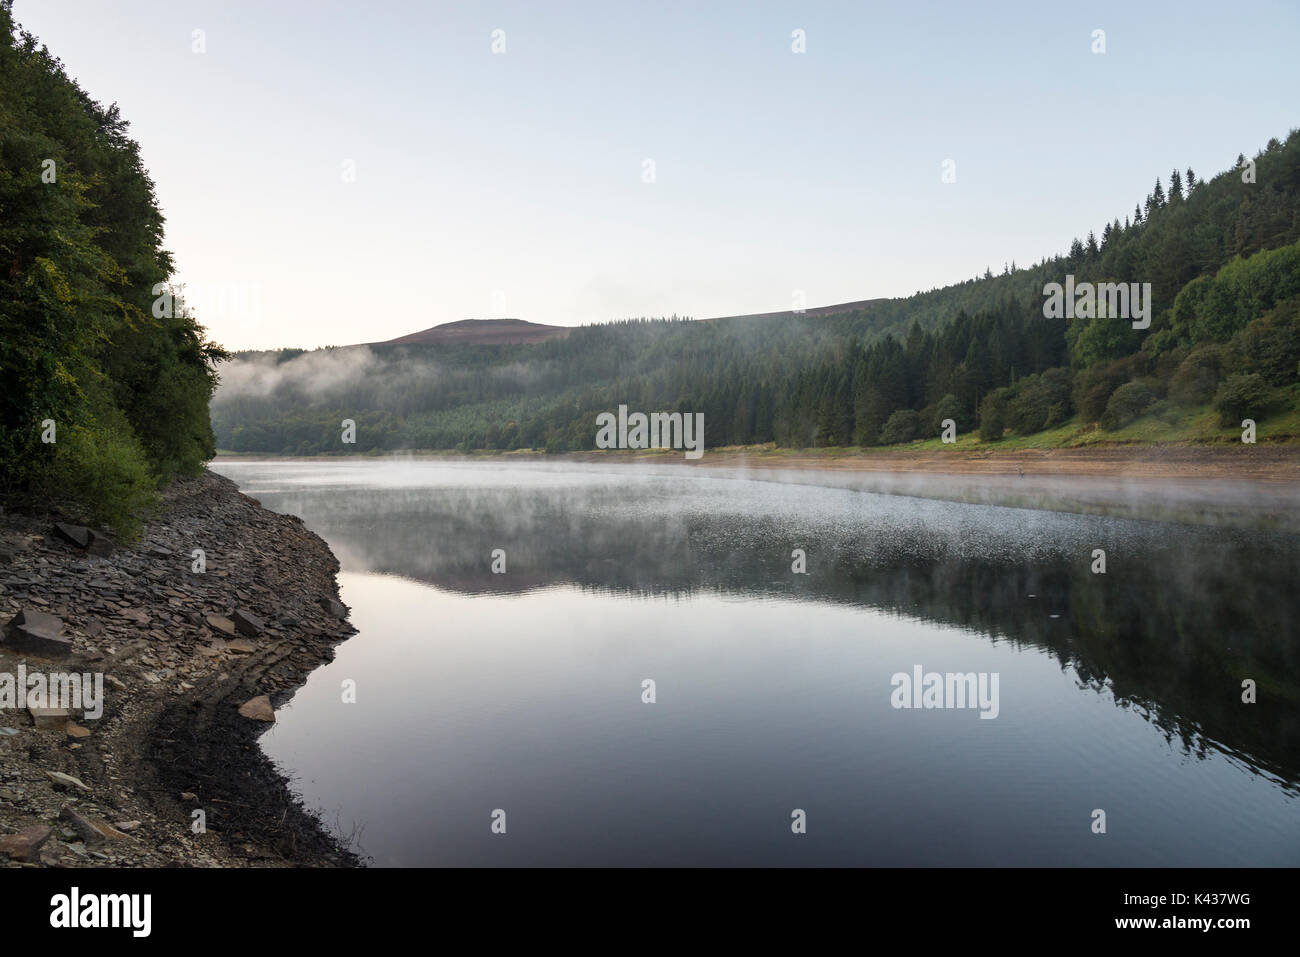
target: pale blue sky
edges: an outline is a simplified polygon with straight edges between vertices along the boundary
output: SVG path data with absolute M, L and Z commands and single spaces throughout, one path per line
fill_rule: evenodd
M 362 2 L 15 0 L 15 17 L 49 45 L 94 97 L 119 103 L 157 184 L 180 277 L 200 293 L 200 318 L 228 348 L 313 346 L 385 339 L 443 322 L 504 315 L 563 325 L 673 312 L 698 317 L 787 309 L 800 289 L 810 306 L 915 292 L 1065 250 L 1071 238 L 1125 213 L 1175 166 L 1213 175 L 1300 123 L 1300 6 L 1294 2 L 1065 3 L 477 2 Z M 241 290 L 256 290 L 257 317 L 239 307 Z M 941 163 L 956 161 L 957 183 L 941 183 Z M 1106 54 L 1091 53 L 1094 29 L 1106 30 Z M 794 29 L 806 31 L 807 53 L 791 52 Z M 191 52 L 195 29 L 205 30 L 206 53 Z M 356 182 L 343 183 L 343 161 L 356 161 Z M 656 183 L 641 182 L 645 159 L 654 160 Z M 491 52 L 496 29 L 505 31 L 505 54 Z

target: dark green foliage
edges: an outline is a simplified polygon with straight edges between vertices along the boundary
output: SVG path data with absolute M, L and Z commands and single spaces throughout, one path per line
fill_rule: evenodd
M 981 403 L 979 411 L 979 436 L 981 441 L 986 442 L 998 441 L 1002 438 L 1006 427 L 1005 400 L 999 392 L 993 392 L 988 394 Z
M 944 420 L 952 419 L 958 432 L 968 431 L 970 427 L 970 418 L 967 412 L 955 395 L 947 394 L 936 405 L 931 419 L 930 436 L 942 434 Z
M 1244 418 L 1259 420 L 1265 416 L 1271 391 L 1265 379 L 1257 373 L 1231 375 L 1219 389 L 1214 400 L 1214 407 L 1220 416 L 1220 424 L 1226 427 L 1239 426 Z
M 1017 383 L 1007 411 L 1007 423 L 1011 429 L 1020 434 L 1031 434 L 1060 424 L 1069 417 L 1071 409 L 1071 380 L 1067 368 L 1046 369 L 1042 374 L 1028 376 Z
M 1179 365 L 1169 381 L 1169 398 L 1182 405 L 1195 406 L 1210 401 L 1217 390 L 1220 383 L 1232 367 L 1234 360 L 1228 348 L 1220 343 L 1209 342 L 1196 346 Z
M 1096 422 L 1101 418 L 1112 394 L 1120 386 L 1129 380 L 1133 364 L 1131 359 L 1126 358 L 1106 363 L 1089 366 L 1075 376 L 1073 387 L 1074 403 L 1082 420 L 1089 423 Z
M 58 507 L 67 513 L 131 535 L 156 483 L 178 471 L 193 471 L 214 451 L 207 407 L 216 379 L 212 364 L 223 355 L 191 317 L 157 318 L 153 315 L 154 288 L 170 279 L 173 264 L 162 246 L 162 219 L 151 182 L 116 107 L 101 107 L 68 78 L 58 60 L 13 23 L 10 0 L 0 0 L 0 494 L 9 504 Z M 45 421 L 54 422 L 54 442 L 42 442 Z
M 1137 419 L 1156 402 L 1157 396 L 1144 382 L 1134 381 L 1119 386 L 1112 394 L 1100 419 L 1100 426 L 1109 431 L 1117 430 Z
M 1297 366 L 1300 362 L 1300 298 L 1293 298 L 1281 303 L 1269 313 L 1250 323 L 1236 338 L 1236 342 L 1251 371 L 1256 371 L 1272 386 L 1281 386 L 1297 381 Z
M 918 436 L 921 424 L 919 412 L 908 410 L 897 410 L 890 416 L 880 434 L 880 443 L 886 445 L 898 444 L 910 441 Z

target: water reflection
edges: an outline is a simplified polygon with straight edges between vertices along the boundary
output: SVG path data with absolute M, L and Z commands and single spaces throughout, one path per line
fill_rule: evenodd
M 693 477 L 680 479 L 599 467 L 568 471 L 438 466 L 403 475 L 339 466 L 227 463 L 221 469 L 270 507 L 300 515 L 331 544 L 347 572 L 398 576 L 466 596 L 524 596 L 561 585 L 591 595 L 603 614 L 646 617 L 642 611 L 611 611 L 605 598 L 742 599 L 760 604 L 715 608 L 712 619 L 766 639 L 775 612 L 738 614 L 736 608 L 797 608 L 805 627 L 847 630 L 830 609 L 870 609 L 874 621 L 914 622 L 986 637 L 994 645 L 1040 652 L 1083 693 L 1143 716 L 1179 753 L 1202 758 L 1226 755 L 1293 792 L 1300 781 L 1300 659 L 1294 586 L 1300 566 L 1300 540 L 1293 536 L 1169 525 L 875 495 L 841 490 Z M 1052 729 L 1034 729 L 1040 747 L 1078 748 L 1058 705 L 1043 705 Z M 581 629 L 581 608 L 556 598 L 530 603 L 528 615 L 553 614 Z M 918 654 L 892 634 L 868 655 Z M 1259 688 L 1258 704 L 1242 704 L 1242 680 L 1250 678 Z M 791 573 L 794 549 L 806 551 L 807 575 Z M 918 856 L 889 857 L 874 846 L 874 862 L 914 863 Z M 505 550 L 506 574 L 492 573 L 493 550 Z M 1097 549 L 1105 551 L 1105 574 L 1092 572 Z M 744 647 L 727 652 L 743 668 Z M 533 628 L 551 635 L 557 622 Z M 480 605 L 480 621 L 497 614 Z M 1294 839 L 1283 858 L 1295 861 Z M 1164 781 L 1172 801 L 1177 784 Z

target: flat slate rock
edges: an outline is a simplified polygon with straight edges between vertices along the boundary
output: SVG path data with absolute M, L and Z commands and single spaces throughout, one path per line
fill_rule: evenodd
M 91 533 L 89 528 L 65 523 L 56 523 L 53 527 L 53 534 L 58 538 L 81 549 L 85 549 L 90 545 Z
M 92 789 L 79 779 L 71 775 L 61 772 L 45 770 L 45 774 L 53 783 L 67 787 L 75 787 L 88 792 Z
M 35 727 L 39 730 L 47 730 L 66 731 L 72 718 L 71 712 L 66 709 L 38 707 L 29 707 L 28 711 Z
M 261 620 L 246 609 L 238 609 L 232 613 L 233 626 L 240 634 L 249 637 L 255 637 L 263 631 L 263 624 Z
M 63 621 L 55 615 L 30 609 L 23 609 L 11 620 L 4 633 L 4 644 L 18 650 L 46 657 L 64 657 L 72 652 L 72 640 L 62 637 Z
M 233 637 L 237 633 L 234 622 L 223 616 L 210 614 L 205 617 L 205 622 L 209 628 L 221 634 Z
M 0 836 L 0 853 L 18 861 L 33 863 L 39 861 L 39 850 L 52 834 L 52 829 L 45 825 L 36 824 L 27 827 L 13 834 Z
M 59 819 L 67 823 L 78 836 L 88 845 L 98 844 L 108 840 L 118 840 L 127 838 L 127 835 L 106 822 L 80 814 L 70 806 L 64 806 L 60 812 Z
M 114 546 L 110 538 L 104 533 L 87 527 L 59 522 L 54 525 L 52 531 L 55 537 L 79 548 L 90 554 L 100 557 L 110 556 L 114 550 Z
M 258 721 L 275 722 L 274 710 L 268 695 L 261 695 L 250 700 L 239 707 L 238 712 L 243 717 Z

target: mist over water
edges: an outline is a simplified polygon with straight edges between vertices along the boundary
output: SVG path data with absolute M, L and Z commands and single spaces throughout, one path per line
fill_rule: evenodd
M 329 824 L 365 824 L 360 843 L 379 865 L 722 864 L 1294 865 L 1300 863 L 1300 649 L 1296 648 L 1300 537 L 1104 518 L 745 479 L 706 471 L 575 464 L 357 459 L 312 462 L 221 460 L 214 467 L 271 508 L 300 515 L 340 556 L 342 593 L 359 633 L 295 695 L 261 743 Z M 999 715 L 982 720 L 977 709 L 898 709 L 891 705 L 891 675 L 924 671 L 999 674 Z M 1241 703 L 1244 678 L 1259 685 L 1258 704 Z M 791 833 L 792 810 L 807 812 L 807 834 Z M 1093 549 L 1106 550 L 1107 574 L 1092 574 Z M 792 574 L 792 550 L 806 551 L 807 574 Z M 1107 834 L 1091 833 L 1092 813 L 1106 810 Z M 493 810 L 506 811 L 507 833 L 491 833 Z M 344 680 L 356 681 L 357 703 L 341 702 Z M 505 550 L 506 573 L 493 574 L 492 550 Z M 656 703 L 642 703 L 645 678 L 655 680 Z

